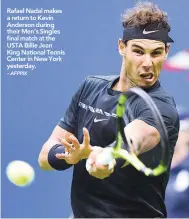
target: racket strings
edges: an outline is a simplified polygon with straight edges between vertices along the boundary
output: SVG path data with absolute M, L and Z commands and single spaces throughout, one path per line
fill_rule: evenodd
M 132 158 L 132 154 L 126 153 L 126 150 L 123 149 L 123 155 L 120 151 L 122 150 L 116 151 L 120 153 L 120 157 L 125 158 L 125 160 L 130 160 L 131 164 L 137 169 L 145 174 L 149 176 L 149 175 L 156 176 L 162 173 L 167 169 L 168 159 L 167 160 L 168 152 L 168 144 L 169 146 L 167 131 L 163 120 L 157 107 L 152 99 L 146 92 L 139 88 L 131 88 L 129 92 L 137 95 L 144 100 L 144 104 L 147 104 L 157 126 L 160 131 L 161 138 L 160 143 L 162 153 L 161 155 L 161 159 L 158 166 L 156 168 L 152 169 L 151 169 L 147 167 L 136 157 Z M 125 94 L 120 95 L 120 96 L 117 108 L 117 114 L 118 120 L 117 124 L 119 140 L 119 147 L 116 148 L 121 148 L 120 138 L 120 134 L 124 143 L 127 143 L 126 137 L 124 131 L 124 126 L 128 124 L 135 119 L 128 101 L 126 105 L 127 98 Z

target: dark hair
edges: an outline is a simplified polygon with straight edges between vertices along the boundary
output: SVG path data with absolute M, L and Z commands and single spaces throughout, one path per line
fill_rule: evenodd
M 122 24 L 124 28 L 128 27 L 141 26 L 147 26 L 152 24 L 156 26 L 157 27 L 163 28 L 167 28 L 170 32 L 171 28 L 170 25 L 168 23 L 168 18 L 167 13 L 163 11 L 156 5 L 150 2 L 138 2 L 135 7 L 130 9 L 127 9 L 121 17 L 122 17 Z

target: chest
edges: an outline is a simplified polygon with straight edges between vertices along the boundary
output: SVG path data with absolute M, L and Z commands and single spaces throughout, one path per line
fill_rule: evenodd
M 91 140 L 91 144 L 95 146 L 95 145 L 106 146 L 113 142 L 115 140 L 116 136 L 116 108 L 119 95 L 114 96 L 106 95 L 104 91 L 102 91 L 92 96 L 90 94 L 83 99 L 82 98 L 78 104 L 78 112 L 77 117 L 78 125 L 77 123 L 78 133 L 78 138 L 82 141 L 83 134 L 82 132 L 82 128 L 85 127 L 89 130 Z

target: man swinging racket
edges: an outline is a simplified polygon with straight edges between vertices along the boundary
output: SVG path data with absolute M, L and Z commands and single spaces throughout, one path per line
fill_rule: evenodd
M 167 21 L 167 14 L 158 7 L 152 3 L 146 2 L 139 3 L 133 8 L 126 11 L 122 16 L 123 32 L 122 39 L 119 39 L 118 46 L 119 52 L 122 58 L 122 64 L 120 74 L 116 76 L 91 76 L 86 78 L 73 97 L 70 104 L 67 109 L 64 116 L 59 122 L 48 139 L 43 146 L 39 155 L 39 164 L 42 169 L 47 170 L 64 170 L 74 165 L 71 193 L 71 202 L 73 213 L 75 218 L 103 218 L 107 217 L 114 218 L 145 218 L 149 217 L 154 218 L 158 217 L 163 218 L 167 215 L 164 200 L 165 191 L 169 176 L 169 169 L 175 145 L 177 140 L 179 128 L 179 120 L 174 100 L 163 88 L 158 79 L 164 62 L 168 54 L 172 40 L 168 34 L 171 29 Z M 98 157 L 105 150 L 113 145 L 118 138 L 117 133 L 117 120 L 118 116 L 116 109 L 120 95 L 128 91 L 133 88 L 140 88 L 148 94 L 156 105 L 163 121 L 166 130 L 168 142 L 165 146 L 168 152 L 165 158 L 167 161 L 167 169 L 161 174 L 155 177 L 147 176 L 148 171 L 145 171 L 146 175 L 137 170 L 133 165 L 127 165 L 122 168 L 126 160 L 120 159 L 111 159 L 107 165 L 99 161 Z M 161 135 L 161 129 L 153 115 L 149 104 L 145 104 L 144 99 L 138 95 L 133 94 L 127 96 L 124 131 L 128 145 L 124 144 L 124 147 L 128 147 L 131 154 L 139 157 L 142 162 L 152 168 L 158 165 L 161 160 L 161 143 L 166 137 Z

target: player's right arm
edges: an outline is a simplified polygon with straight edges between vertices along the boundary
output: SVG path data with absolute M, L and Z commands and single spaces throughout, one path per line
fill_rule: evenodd
M 44 170 L 53 170 L 53 169 L 49 163 L 48 161 L 48 157 L 50 149 L 52 149 L 53 146 L 57 145 L 61 145 L 62 143 L 62 139 L 64 139 L 68 142 L 70 142 L 69 137 L 74 134 L 70 133 L 72 132 L 69 132 L 57 125 L 54 129 L 48 140 L 43 145 L 38 158 L 38 162 L 40 167 Z
M 83 143 L 79 143 L 78 139 L 73 134 L 76 133 L 77 125 L 77 121 L 78 107 L 81 96 L 85 86 L 87 82 L 87 78 L 80 86 L 79 88 L 73 96 L 63 118 L 59 122 L 57 126 L 56 126 L 48 140 L 44 144 L 39 155 L 38 161 L 41 168 L 45 170 L 53 170 L 52 166 L 59 166 L 53 169 L 59 170 L 63 170 L 63 165 L 70 167 L 72 164 L 76 164 L 79 160 L 87 158 L 92 148 L 90 145 L 90 137 L 87 129 L 85 127 L 83 130 Z M 55 146 L 59 144 L 59 147 Z M 69 153 L 65 153 L 65 151 L 68 152 Z

